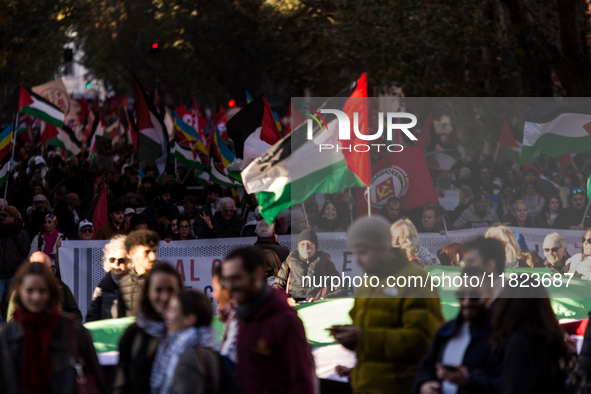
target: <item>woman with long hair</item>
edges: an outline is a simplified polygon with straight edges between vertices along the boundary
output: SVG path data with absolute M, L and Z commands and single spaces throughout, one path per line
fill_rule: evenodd
M 408 259 L 422 267 L 429 265 L 440 265 L 439 259 L 431 254 L 429 250 L 423 246 L 420 245 L 420 240 L 418 232 L 411 220 L 404 218 L 396 221 L 390 228 L 392 239 L 392 246 L 395 248 L 399 248 L 405 251 Z
M 215 344 L 215 333 L 211 326 L 213 311 L 210 299 L 202 293 L 192 290 L 184 290 L 172 297 L 163 314 L 166 328 L 166 335 L 159 345 L 152 368 L 150 383 L 152 394 L 187 393 L 205 393 L 207 379 L 204 375 L 211 375 L 209 367 L 215 370 L 219 359 L 213 351 L 209 350 L 206 355 L 212 356 L 204 362 L 194 347 L 207 348 L 211 349 Z M 200 366 L 208 370 L 200 372 Z M 200 349 L 205 355 L 206 349 Z
M 536 286 L 534 281 L 530 281 L 527 287 L 506 287 L 500 297 L 494 301 L 492 322 L 493 332 L 491 343 L 492 347 L 504 349 L 504 354 L 501 379 L 501 392 L 505 394 L 552 393 L 558 393 L 563 392 L 566 377 L 562 369 L 568 353 L 563 332 L 556 318 L 546 291 L 542 285 Z
M 441 265 L 450 266 L 460 266 L 460 262 L 462 261 L 463 257 L 463 248 L 461 243 L 452 243 L 448 244 L 439 252 L 438 257 Z
M 54 214 L 48 213 L 45 217 L 41 231 L 32 239 L 29 256 L 36 251 L 40 251 L 50 256 L 53 264 L 57 260 L 58 250 L 61 246 L 61 240 L 68 240 L 64 235 L 58 231 L 58 219 Z
M 164 339 L 166 332 L 164 319 L 162 314 L 167 307 L 171 298 L 183 288 L 181 277 L 174 267 L 165 263 L 156 264 L 146 275 L 144 286 L 141 293 L 137 313 L 136 322 L 129 326 L 121 338 L 119 345 L 119 362 L 117 368 L 113 391 L 114 394 L 141 394 L 150 392 L 150 383 L 152 367 L 159 342 Z
M 16 309 L 13 321 L 9 322 L 0 333 L 0 391 L 4 394 L 37 394 L 56 393 L 73 394 L 78 393 L 77 379 L 84 377 L 100 392 L 104 392 L 101 371 L 90 333 L 75 319 L 61 311 L 60 306 L 61 291 L 53 274 L 44 264 L 25 261 L 16 273 L 14 281 L 14 302 Z
M 553 228 L 555 219 L 558 215 L 562 209 L 562 203 L 559 196 L 550 196 L 543 209 L 540 216 L 540 222 L 542 223 L 542 227 L 549 228 Z
M 321 216 L 317 224 L 312 228 L 316 233 L 327 232 L 345 232 L 347 228 L 347 223 L 346 225 L 347 218 L 345 214 L 343 206 L 328 200 L 324 205 L 320 212 Z
M 502 241 L 505 247 L 506 262 L 505 264 L 507 268 L 514 268 L 520 266 L 520 262 L 523 258 L 519 244 L 514 234 L 508 227 L 501 225 L 489 227 L 485 234 L 485 238 L 492 238 Z

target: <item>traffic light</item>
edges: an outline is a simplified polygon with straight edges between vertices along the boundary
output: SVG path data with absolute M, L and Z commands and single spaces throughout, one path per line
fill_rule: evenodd
M 160 46 L 158 42 L 153 42 L 150 47 L 150 56 L 155 57 L 159 55 L 160 53 Z
M 235 105 L 235 100 L 231 100 L 228 102 L 228 106 L 231 108 L 233 108 Z
M 86 85 L 86 89 L 90 89 L 92 86 L 92 82 L 88 82 Z

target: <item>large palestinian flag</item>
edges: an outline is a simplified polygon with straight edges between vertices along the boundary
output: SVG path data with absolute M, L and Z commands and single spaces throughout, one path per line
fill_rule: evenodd
M 311 195 L 317 193 L 323 194 L 340 192 L 346 188 L 358 186 L 367 186 L 370 181 L 370 158 L 368 152 L 357 152 L 350 148 L 355 144 L 365 142 L 355 138 L 348 140 L 339 140 L 338 121 L 333 115 L 328 123 L 310 121 L 303 124 L 278 142 L 261 157 L 256 159 L 242 171 L 243 183 L 247 192 L 257 194 L 262 216 L 270 223 L 282 211 L 295 204 L 302 203 Z M 359 129 L 362 134 L 367 134 L 367 86 L 365 73 L 359 80 L 353 83 L 336 97 L 325 102 L 320 108 L 343 110 L 352 120 L 354 111 L 359 114 Z M 341 148 L 319 152 L 320 144 L 329 144 Z M 308 140 L 308 124 L 314 127 L 313 139 Z
M 30 91 L 22 85 L 20 87 L 18 111 L 20 113 L 26 113 L 40 120 L 55 126 L 59 128 L 63 128 L 65 115 L 63 111 L 40 96 Z
M 582 153 L 591 151 L 591 104 L 586 103 L 568 106 L 553 102 L 548 104 L 535 106 L 528 114 L 528 118 L 525 122 L 520 164 L 530 163 L 536 158 L 537 154 L 545 154 L 556 157 L 566 153 Z

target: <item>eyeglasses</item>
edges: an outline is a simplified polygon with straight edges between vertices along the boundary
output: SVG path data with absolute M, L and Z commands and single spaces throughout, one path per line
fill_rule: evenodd
M 582 240 L 583 243 L 586 242 L 589 244 L 591 244 L 591 238 L 587 238 L 587 239 L 583 237 Z
M 181 229 L 190 229 L 190 226 L 184 225 L 186 226 L 178 226 L 180 230 Z
M 544 252 L 548 253 L 549 252 L 555 253 L 561 248 L 557 247 L 552 247 L 554 248 L 543 248 Z
M 81 233 L 90 234 L 88 233 L 93 233 L 93 229 L 91 228 L 89 229 L 84 229 L 80 230 Z
M 117 262 L 116 265 L 125 265 L 128 263 L 129 259 L 125 257 L 121 258 L 117 258 L 111 257 L 110 259 L 109 257 L 109 262 L 113 264 L 113 263 Z
M 578 194 L 583 193 L 583 190 L 579 188 L 577 189 L 573 189 L 571 192 L 571 194 Z
M 456 294 L 456 297 L 461 300 L 462 299 L 469 299 L 472 301 L 477 301 L 481 299 L 482 295 L 476 290 L 458 290 Z

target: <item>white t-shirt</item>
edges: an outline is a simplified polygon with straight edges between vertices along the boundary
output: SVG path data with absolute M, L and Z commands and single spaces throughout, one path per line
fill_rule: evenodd
M 469 323 L 464 323 L 457 335 L 452 338 L 447 344 L 444 350 L 442 360 L 442 365 L 455 366 L 462 364 L 466 350 L 471 340 L 471 336 Z M 458 386 L 454 384 L 444 381 L 442 385 L 442 394 L 456 394 L 458 390 Z

